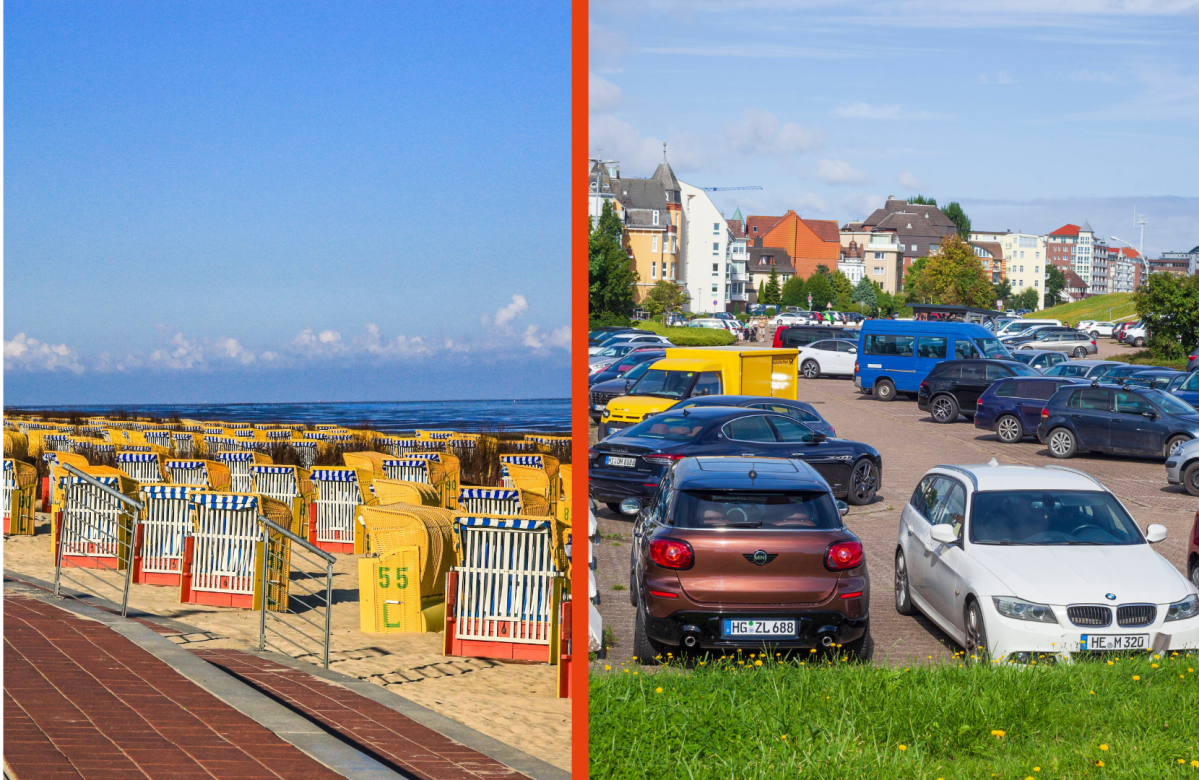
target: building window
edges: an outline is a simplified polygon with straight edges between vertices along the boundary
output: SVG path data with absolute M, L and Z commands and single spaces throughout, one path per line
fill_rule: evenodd
M 659 225 L 659 211 L 655 209 L 652 213 L 652 223 L 655 227 Z
M 718 275 L 719 271 L 719 266 L 717 263 L 713 263 L 712 266 L 712 275 Z
M 884 253 L 882 252 L 875 252 L 874 255 L 874 259 L 879 260 L 885 259 L 884 258 Z
M 658 236 L 654 234 L 651 238 L 651 252 L 657 253 L 658 249 Z
M 661 276 L 664 280 L 666 277 L 666 270 L 667 266 L 666 261 L 661 261 Z
M 1039 266 L 1034 266 L 1034 273 L 1039 273 Z
M 719 243 L 715 242 L 714 242 L 712 246 L 714 246 L 712 250 L 713 254 L 718 254 L 719 247 Z
M 657 279 L 657 266 L 656 262 L 651 262 L 651 279 Z
M 718 293 L 718 285 L 713 283 L 712 288 L 712 293 L 714 294 Z
M 880 266 L 876 266 L 872 269 L 875 275 L 885 275 L 885 268 Z
M 1034 280 L 1034 286 L 1035 288 L 1039 288 L 1039 280 Z
M 713 231 L 714 235 L 718 235 L 719 233 L 720 223 L 714 223 L 714 227 Z
M 911 251 L 915 253 L 918 249 L 918 245 L 916 244 L 912 244 L 911 247 Z
M 672 262 L 670 265 L 670 279 L 673 280 L 676 278 L 676 263 Z

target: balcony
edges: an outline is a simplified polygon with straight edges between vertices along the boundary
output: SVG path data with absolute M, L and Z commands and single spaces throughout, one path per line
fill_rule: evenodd
M 741 292 L 731 292 L 728 297 L 733 301 L 748 301 L 748 293 L 743 291 Z
M 743 273 L 731 272 L 728 277 L 730 281 L 737 282 L 749 282 L 749 273 Z

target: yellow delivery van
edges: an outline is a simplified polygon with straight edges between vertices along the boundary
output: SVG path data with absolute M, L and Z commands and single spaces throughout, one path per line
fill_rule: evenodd
M 605 438 L 609 433 L 634 425 L 646 417 L 667 409 L 683 399 L 703 395 L 755 395 L 797 400 L 797 350 L 724 347 L 709 348 L 666 348 L 664 358 L 655 361 L 630 389 L 627 395 L 616 397 L 607 403 L 599 424 L 598 437 Z

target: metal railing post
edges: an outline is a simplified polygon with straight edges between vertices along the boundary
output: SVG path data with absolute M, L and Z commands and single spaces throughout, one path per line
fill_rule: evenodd
M 269 529 L 262 525 L 262 535 L 263 545 L 261 559 L 261 570 L 262 596 L 260 604 L 260 636 L 259 651 L 265 651 L 265 632 L 266 614 L 268 606 L 269 590 L 268 571 L 269 541 Z M 259 518 L 260 522 L 265 519 L 260 514 Z
M 331 614 L 333 599 L 333 561 L 326 561 L 327 570 L 326 575 L 327 580 L 326 591 L 327 595 L 326 600 L 326 614 L 325 626 L 326 640 L 324 650 L 323 665 L 326 670 L 329 666 L 329 651 L 331 632 Z
M 336 558 L 285 528 L 276 524 L 268 518 L 260 514 L 258 520 L 263 530 L 262 576 L 263 590 L 260 614 L 260 651 L 267 650 L 267 613 L 269 605 L 269 583 L 268 579 L 270 547 L 269 534 L 273 532 L 279 535 L 284 542 L 290 541 L 293 546 L 292 552 L 306 553 L 325 563 L 325 584 L 324 593 L 304 587 L 304 595 L 325 601 L 325 615 L 323 627 L 305 617 L 288 606 L 282 610 L 290 613 L 317 632 L 323 632 L 323 638 L 316 638 L 294 625 L 289 625 L 282 617 L 276 616 L 282 623 L 305 639 L 318 641 L 322 644 L 321 664 L 328 669 L 331 640 L 331 614 L 333 594 L 333 569 Z M 310 654 L 301 643 L 272 629 L 278 637 L 300 648 L 304 654 Z M 299 585 L 304 582 L 318 579 L 307 571 L 302 579 L 295 580 L 294 584 Z M 302 598 L 297 598 L 298 603 L 315 610 L 315 603 L 311 606 Z M 286 561 L 290 569 L 291 556 L 280 556 L 280 562 Z M 289 571 L 287 578 L 289 582 L 289 592 L 291 584 Z

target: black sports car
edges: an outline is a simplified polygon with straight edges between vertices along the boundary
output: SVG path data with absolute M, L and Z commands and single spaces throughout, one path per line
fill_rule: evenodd
M 656 492 L 661 478 L 676 461 L 688 456 L 761 456 L 799 459 L 811 465 L 829 484 L 834 495 L 856 505 L 869 504 L 881 484 L 881 455 L 871 446 L 856 441 L 829 438 L 792 417 L 769 410 L 701 405 L 662 412 L 614 434 L 589 448 L 589 487 L 591 497 L 619 513 L 621 502 L 632 497 L 643 503 Z

